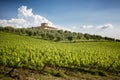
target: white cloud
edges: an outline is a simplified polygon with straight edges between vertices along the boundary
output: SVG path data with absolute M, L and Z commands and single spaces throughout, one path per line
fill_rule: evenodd
M 106 24 L 102 25 L 95 25 L 97 26 L 93 25 L 84 25 L 76 26 L 72 26 L 70 27 L 71 31 L 72 31 L 81 32 L 79 31 L 84 32 L 92 32 L 96 33 L 96 30 L 98 32 L 99 31 L 111 29 L 113 28 L 113 25 L 111 24 Z
M 86 29 L 91 29 L 95 27 L 92 25 L 84 25 L 81 27 L 79 28 Z
M 65 27 L 58 25 L 56 25 L 54 26 L 61 30 L 65 30 L 72 31 L 72 29 L 70 28 Z
M 84 29 L 102 29 L 113 28 L 113 25 L 111 24 L 103 24 L 105 25 L 100 25 L 96 26 L 92 25 L 84 25 L 81 27 L 79 28 Z
M 97 34 L 104 36 L 110 37 L 118 39 L 120 39 L 120 34 L 119 36 L 120 32 L 120 28 L 113 28 L 111 29 L 107 29 L 100 31 L 97 32 Z
M 104 24 L 106 25 L 101 25 L 95 28 L 102 29 L 113 28 L 113 25 L 111 24 Z
M 37 15 L 33 14 L 32 9 L 27 9 L 27 6 L 20 6 L 22 7 L 18 8 L 18 17 L 17 18 L 13 18 L 9 20 L 0 20 L 0 25 L 3 26 L 12 26 L 16 28 L 29 27 L 31 27 L 40 26 L 42 22 L 43 23 L 44 22 L 49 24 L 49 26 L 53 26 L 55 25 L 44 17 L 39 15 Z

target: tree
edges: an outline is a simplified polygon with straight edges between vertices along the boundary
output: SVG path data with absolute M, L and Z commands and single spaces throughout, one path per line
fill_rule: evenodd
M 46 39 L 46 33 L 41 33 L 41 35 L 40 35 L 42 39 Z
M 33 34 L 33 31 L 29 31 L 28 34 L 30 36 L 34 35 Z
M 58 30 L 57 32 L 61 34 L 65 33 L 62 31 L 64 30 Z
M 78 33 L 77 35 L 77 39 L 81 39 L 83 35 L 82 33 Z
M 90 34 L 86 33 L 85 32 L 84 36 L 88 41 L 91 37 L 90 36 Z
M 118 39 L 116 39 L 116 42 L 120 42 L 120 40 Z
M 8 26 L 3 29 L 8 32 L 13 32 L 14 30 L 14 28 L 10 26 Z
M 56 41 L 58 41 L 62 40 L 62 37 L 58 36 L 56 37 Z
M 111 41 L 115 41 L 115 39 L 113 38 L 108 37 L 104 37 L 105 40 Z
M 1 26 L 0 27 L 0 31 L 3 31 L 4 28 Z
M 68 36 L 68 40 L 71 41 L 73 40 L 73 37 L 72 36 Z
M 46 35 L 48 39 L 53 40 L 54 40 L 55 36 L 53 33 L 47 33 L 47 35 Z

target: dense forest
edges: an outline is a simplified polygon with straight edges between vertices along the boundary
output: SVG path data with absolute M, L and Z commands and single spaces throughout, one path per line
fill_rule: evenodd
M 0 27 L 0 31 L 10 32 L 15 33 L 21 35 L 31 36 L 31 37 L 44 39 L 44 40 L 59 41 L 69 41 L 73 42 L 86 41 L 120 41 L 119 39 L 116 39 L 108 37 L 103 37 L 99 35 L 93 35 L 86 33 L 82 34 L 84 33 L 71 32 L 71 31 L 64 30 L 66 31 L 60 30 L 48 30 L 40 28 L 20 28 L 6 27 Z

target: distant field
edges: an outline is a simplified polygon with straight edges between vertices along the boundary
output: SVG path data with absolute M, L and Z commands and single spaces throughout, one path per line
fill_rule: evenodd
M 77 69 L 79 70 L 85 68 L 92 70 L 97 70 L 108 71 L 118 73 L 120 72 L 120 42 L 86 42 L 74 43 L 70 43 L 54 42 L 45 40 L 30 38 L 32 37 L 22 36 L 10 33 L 0 32 L 0 65 L 4 66 L 13 67 L 20 67 L 37 70 L 42 70 L 47 66 L 49 66 L 55 68 L 64 68 Z

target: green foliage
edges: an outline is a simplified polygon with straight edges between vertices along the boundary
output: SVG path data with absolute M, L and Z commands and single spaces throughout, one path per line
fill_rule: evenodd
M 73 37 L 72 36 L 68 36 L 68 40 L 71 41 L 73 40 Z
M 56 68 L 64 68 L 77 69 L 85 67 L 83 68 L 89 69 L 84 71 L 95 70 L 99 70 L 106 71 L 107 68 L 107 71 L 117 72 L 120 71 L 120 49 L 120 43 L 118 42 L 89 42 L 73 43 L 69 43 L 53 42 L 40 39 L 37 39 L 26 36 L 15 35 L 15 34 L 3 32 L 0 31 L 0 65 L 14 67 L 23 67 L 38 70 L 43 70 L 48 66 Z M 105 73 L 103 72 L 99 72 L 100 75 L 105 75 Z M 94 71 L 90 72 L 94 74 L 97 74 Z M 67 31 L 66 33 L 68 33 Z
M 56 37 L 56 41 L 58 41 L 62 40 L 62 37 L 58 36 Z
M 68 76 L 66 75 L 62 72 L 55 70 L 53 70 L 51 74 L 57 77 L 62 77 L 66 78 Z
M 49 30 L 38 28 L 15 28 L 11 27 L 7 26 L 9 27 L 0 27 L 0 31 L 8 32 L 20 34 L 18 35 L 24 35 L 31 36 L 35 38 L 40 38 L 46 40 L 59 41 L 63 40 L 64 41 L 68 40 L 69 41 L 73 41 L 71 40 L 77 41 L 81 41 L 85 40 L 89 41 L 93 40 L 91 41 L 115 41 L 115 39 L 114 38 L 104 37 L 103 37 L 99 35 L 93 35 L 86 33 L 85 34 L 73 32 L 60 30 L 55 31 L 53 30 Z M 116 41 L 120 41 L 118 38 Z

